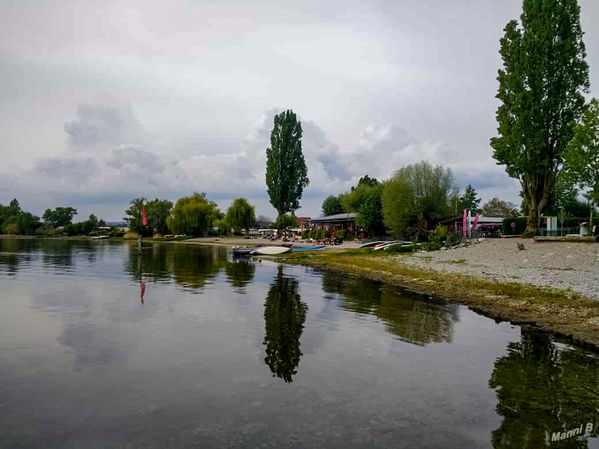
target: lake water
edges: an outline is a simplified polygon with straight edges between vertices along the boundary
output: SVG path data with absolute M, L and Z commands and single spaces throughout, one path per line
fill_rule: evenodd
M 0 239 L 0 448 L 184 448 L 188 447 L 299 448 L 574 448 L 599 447 L 599 358 L 593 353 L 556 341 L 548 334 L 488 319 L 459 305 L 409 293 L 394 286 L 266 261 L 231 261 L 227 248 L 172 244 L 145 245 L 140 256 L 135 245 L 100 242 Z M 556 432 L 565 439 L 552 442 Z

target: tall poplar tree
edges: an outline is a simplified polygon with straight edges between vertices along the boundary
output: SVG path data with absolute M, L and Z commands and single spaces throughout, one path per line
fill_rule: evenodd
M 271 145 L 266 151 L 267 158 L 266 171 L 266 181 L 270 202 L 278 213 L 277 223 L 281 223 L 281 217 L 287 213 L 293 213 L 299 206 L 299 201 L 302 196 L 303 190 L 309 183 L 306 166 L 302 150 L 302 127 L 295 114 L 291 109 L 274 116 L 274 127 L 271 133 Z
M 584 108 L 583 92 L 587 92 L 589 87 L 588 68 L 580 21 L 580 9 L 576 0 L 524 0 L 520 23 L 514 19 L 506 24 L 504 37 L 500 40 L 500 53 L 504 64 L 498 75 L 499 86 L 497 97 L 501 102 L 496 114 L 499 136 L 492 139 L 493 155 L 500 165 L 505 165 L 508 175 L 520 181 L 524 200 L 528 206 L 529 215 L 527 233 L 538 229 L 540 215 L 550 199 L 553 184 L 563 164 L 563 154 L 573 135 L 572 124 L 580 115 Z

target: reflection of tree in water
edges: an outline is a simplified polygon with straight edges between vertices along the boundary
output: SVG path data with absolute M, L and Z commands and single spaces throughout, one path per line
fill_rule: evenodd
M 271 286 L 266 299 L 264 315 L 265 321 L 265 332 L 264 345 L 266 345 L 266 355 L 265 360 L 274 376 L 280 377 L 286 382 L 292 382 L 292 376 L 296 374 L 298 365 L 302 354 L 300 348 L 300 339 L 303 329 L 308 307 L 307 304 L 303 303 L 298 292 L 298 282 L 294 279 L 283 276 L 283 267 L 279 266 L 276 280 Z
M 237 288 L 240 293 L 244 293 L 244 287 L 251 283 L 255 275 L 255 263 L 244 260 L 238 260 L 231 262 L 227 262 L 225 269 L 228 281 L 232 286 Z
M 521 341 L 508 344 L 508 354 L 496 360 L 489 385 L 496 390 L 498 399 L 497 413 L 503 417 L 502 425 L 492 433 L 493 448 L 587 448 L 587 440 L 574 436 L 561 441 L 551 441 L 551 437 L 554 432 L 565 432 L 583 426 L 583 434 L 586 423 L 592 422 L 594 428 L 590 435 L 597 438 L 597 419 L 599 415 L 599 358 L 582 350 L 568 347 L 561 349 L 554 344 L 551 335 L 530 330 L 522 329 Z
M 173 279 L 177 284 L 192 290 L 198 290 L 204 287 L 206 283 L 217 275 L 220 270 L 226 263 L 226 249 L 218 247 L 210 247 L 173 244 L 144 245 L 141 255 L 135 246 L 130 246 L 128 259 L 126 263 L 126 270 L 134 280 L 140 281 L 140 263 L 143 274 L 143 280 L 162 281 Z
M 458 305 L 441 300 L 431 299 L 420 295 L 408 293 L 394 286 L 374 281 L 357 278 L 345 277 L 335 273 L 323 272 L 323 288 L 324 292 L 341 294 L 341 305 L 344 309 L 359 313 L 374 315 L 385 323 L 387 330 L 404 341 L 415 344 L 424 345 L 433 342 L 451 342 L 453 335 L 454 326 L 458 319 Z
M 18 270 L 19 266 L 20 259 L 17 253 L 22 248 L 17 244 L 18 240 L 14 239 L 0 239 L 0 273 L 4 273 L 10 276 L 15 275 Z M 2 268 L 3 265 L 6 268 Z

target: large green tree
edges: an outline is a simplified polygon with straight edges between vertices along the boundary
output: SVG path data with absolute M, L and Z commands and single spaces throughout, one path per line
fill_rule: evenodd
M 427 162 L 420 162 L 402 168 L 395 172 L 392 178 L 384 183 L 382 194 L 382 207 L 384 223 L 388 230 L 395 235 L 422 233 L 430 229 L 434 223 L 453 213 L 451 206 L 457 195 L 458 191 L 451 169 L 440 166 L 434 167 Z
M 330 195 L 323 201 L 322 206 L 322 212 L 323 216 L 327 216 L 332 215 L 343 213 L 343 207 L 339 197 L 338 196 Z
M 309 183 L 306 166 L 302 150 L 302 127 L 295 114 L 291 109 L 274 116 L 274 124 L 271 134 L 271 145 L 266 151 L 267 160 L 266 167 L 266 183 L 271 204 L 277 210 L 279 217 L 287 213 L 294 213 L 299 206 L 299 201 L 302 196 L 303 190 Z
M 574 136 L 569 145 L 566 151 L 565 164 L 566 172 L 581 188 L 589 190 L 590 210 L 590 219 L 589 223 L 592 231 L 593 225 L 595 207 L 599 199 L 599 100 L 593 98 L 580 121 L 574 128 Z
M 245 229 L 246 235 L 249 234 L 249 228 L 255 226 L 256 222 L 255 213 L 255 208 L 249 204 L 249 202 L 244 198 L 237 198 L 228 209 L 226 215 L 226 223 L 236 231 L 240 231 L 241 229 Z
M 126 216 L 122 219 L 128 223 L 130 231 L 135 232 L 141 234 L 145 232 L 151 235 L 151 231 L 143 227 L 142 222 L 142 210 L 143 204 L 147 201 L 142 196 L 141 198 L 137 198 L 131 201 L 129 207 L 125 212 Z M 147 216 L 147 210 L 146 213 Z
M 146 204 L 146 211 L 148 226 L 151 230 L 155 231 L 162 235 L 165 235 L 169 233 L 167 222 L 174 204 L 168 200 L 153 199 Z
M 77 210 L 71 207 L 56 207 L 54 210 L 46 209 L 42 217 L 43 221 L 55 228 L 59 227 L 63 227 L 67 225 L 72 223 L 73 216 L 77 214 Z
M 517 208 L 513 203 L 502 200 L 496 197 L 494 197 L 482 206 L 481 212 L 483 216 L 492 217 L 516 217 L 520 214 Z
M 171 215 L 167 221 L 168 227 L 174 234 L 182 234 L 194 236 L 203 236 L 213 225 L 214 221 L 222 218 L 222 213 L 218 210 L 217 206 L 214 202 L 208 201 L 205 194 L 195 193 L 194 195 L 182 198 L 177 201 Z
M 356 224 L 364 228 L 368 231 L 374 234 L 379 235 L 384 232 L 384 228 L 382 212 L 382 184 L 375 178 L 366 175 L 358 180 L 357 186 L 352 186 L 351 190 L 339 196 L 339 198 L 345 212 L 356 212 Z
M 499 86 L 497 97 L 501 102 L 496 114 L 498 125 L 498 136 L 490 140 L 494 151 L 493 156 L 501 165 L 505 165 L 508 175 L 520 181 L 523 197 L 528 206 L 529 215 L 527 231 L 533 232 L 538 229 L 540 216 L 550 199 L 553 184 L 562 166 L 564 152 L 573 135 L 571 123 L 579 117 L 585 107 L 583 94 L 589 87 L 588 68 L 580 21 L 580 9 L 576 0 L 524 0 L 520 23 L 514 19 L 506 24 L 504 37 L 500 40 L 500 53 L 504 64 L 498 75 Z

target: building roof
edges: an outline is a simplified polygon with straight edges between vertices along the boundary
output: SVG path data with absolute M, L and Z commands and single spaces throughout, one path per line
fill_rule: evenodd
M 352 212 L 353 213 L 345 213 L 326 216 L 319 217 L 311 219 L 311 222 L 325 222 L 340 221 L 344 221 L 355 220 L 357 214 Z

